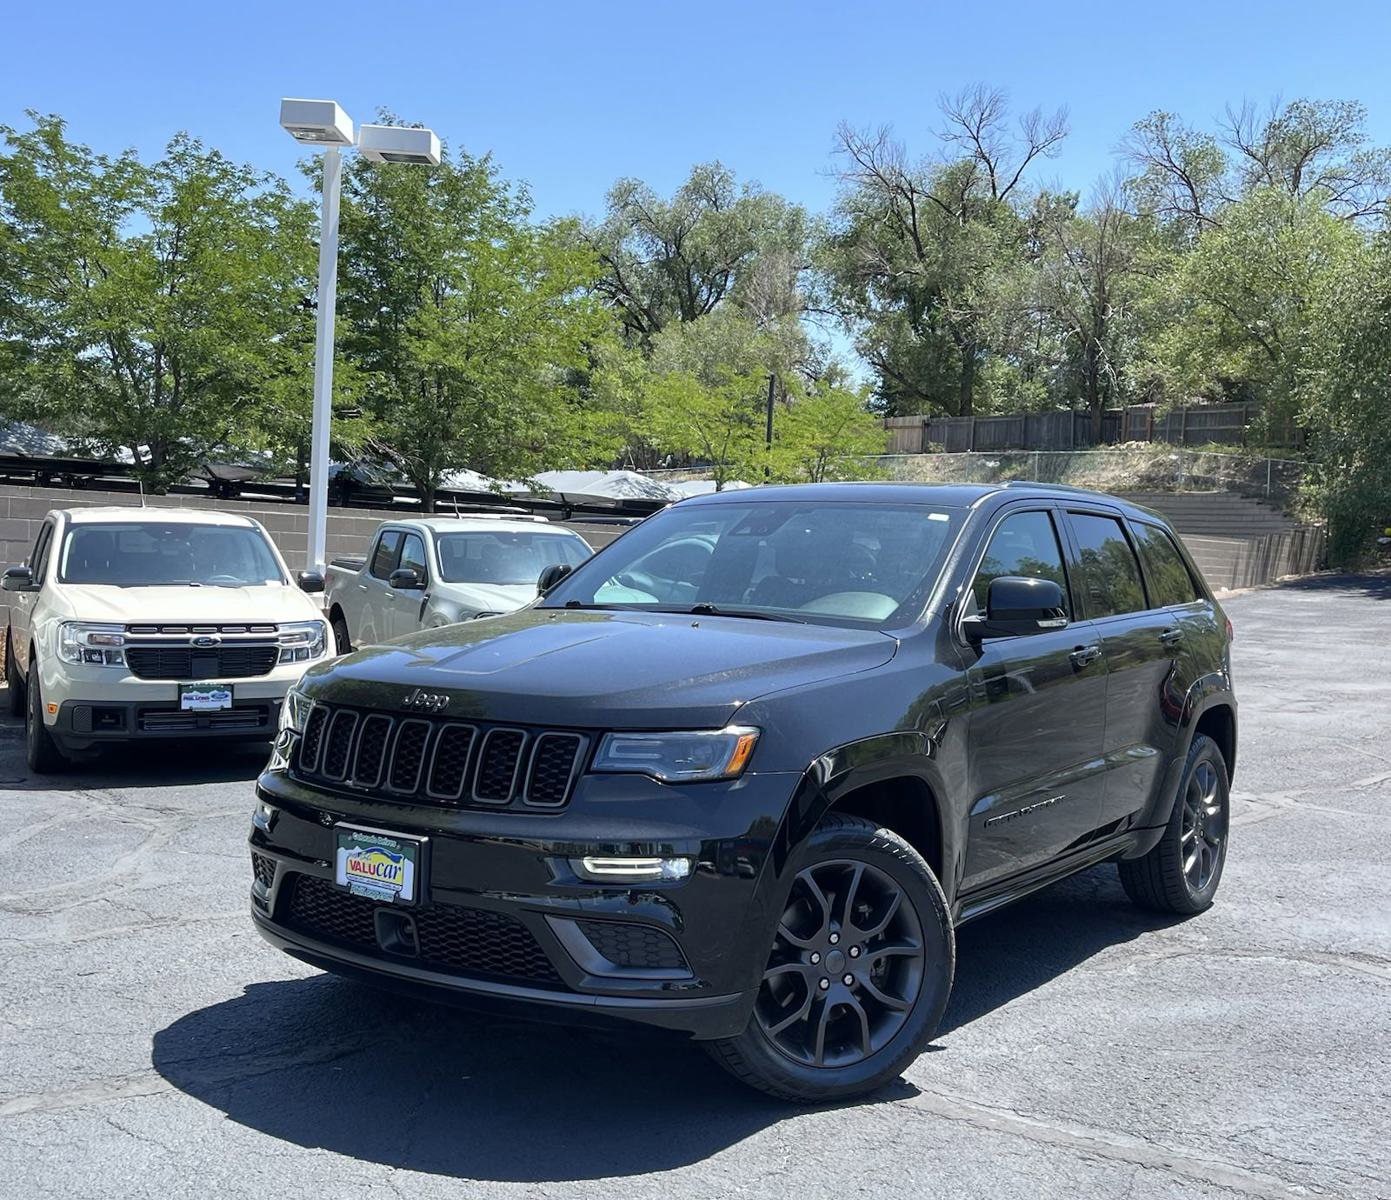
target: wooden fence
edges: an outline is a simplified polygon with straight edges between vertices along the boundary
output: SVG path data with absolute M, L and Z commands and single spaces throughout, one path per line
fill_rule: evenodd
M 1246 445 L 1262 414 L 1259 405 L 1242 403 L 1180 406 L 1159 415 L 1154 405 L 1140 405 L 1103 412 L 1101 438 L 1094 439 L 1090 413 L 1063 411 L 949 418 L 919 416 L 886 418 L 884 424 L 889 437 L 888 453 L 919 453 L 930 449 L 948 452 L 1023 450 L 1065 450 L 1134 441 L 1157 441 L 1180 445 Z M 1290 427 L 1279 431 L 1269 431 L 1259 440 L 1266 445 L 1294 446 L 1302 444 L 1301 430 Z

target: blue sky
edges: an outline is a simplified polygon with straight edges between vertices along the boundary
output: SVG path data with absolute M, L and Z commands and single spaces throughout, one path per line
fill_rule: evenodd
M 1391 9 L 1383 2 L 1241 4 L 1182 0 L 970 5 L 858 2 L 561 3 L 261 3 L 51 1 L 10 5 L 0 25 L 0 123 L 19 123 L 26 107 L 61 113 L 75 137 L 109 153 L 131 145 L 151 155 L 178 129 L 186 129 L 239 160 L 293 176 L 298 150 L 276 124 L 280 96 L 336 97 L 359 123 L 381 106 L 434 126 L 446 140 L 474 152 L 493 151 L 507 176 L 528 181 L 541 214 L 598 213 L 613 179 L 634 174 L 669 192 L 694 162 L 719 157 L 738 173 L 817 209 L 833 197 L 831 142 L 837 122 L 891 126 L 912 148 L 926 147 L 937 95 L 980 80 L 1007 89 L 1019 107 L 1067 105 L 1073 134 L 1037 180 L 1085 189 L 1110 166 L 1113 148 L 1134 119 L 1159 106 L 1207 123 L 1228 103 L 1281 95 L 1361 99 L 1376 140 L 1391 144 Z M 316 24 L 317 14 L 333 14 L 332 26 Z

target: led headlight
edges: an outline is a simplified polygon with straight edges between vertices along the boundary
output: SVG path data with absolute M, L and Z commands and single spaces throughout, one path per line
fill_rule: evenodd
M 289 623 L 281 626 L 278 641 L 281 648 L 279 658 L 280 663 L 305 662 L 322 657 L 327 649 L 328 626 L 319 620 L 299 623 Z
M 124 649 L 125 639 L 124 626 L 117 624 L 100 624 L 80 622 L 65 622 L 60 626 L 58 642 L 58 656 L 62 661 L 74 664 L 125 667 Z
M 280 709 L 279 731 L 292 730 L 298 734 L 303 731 L 312 703 L 309 697 L 296 688 L 291 688 L 287 693 Z
M 603 737 L 592 768 L 595 772 L 644 774 L 663 782 L 674 783 L 736 779 L 746 768 L 759 736 L 759 730 L 751 727 L 731 726 L 721 730 L 659 733 L 635 732 L 612 732 Z

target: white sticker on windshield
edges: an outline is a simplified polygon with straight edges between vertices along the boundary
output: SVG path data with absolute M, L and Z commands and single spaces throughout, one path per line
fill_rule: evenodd
M 938 513 L 934 512 L 927 515 L 929 520 L 946 522 L 950 520 L 949 515 L 944 513 Z

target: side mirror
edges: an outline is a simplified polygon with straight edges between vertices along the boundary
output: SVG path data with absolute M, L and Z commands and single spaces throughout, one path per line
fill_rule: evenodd
M 984 616 L 976 615 L 965 618 L 961 625 L 968 640 L 975 643 L 991 638 L 1033 635 L 1066 627 L 1068 623 L 1065 600 L 1061 587 L 1053 581 L 1038 578 L 1001 576 L 991 581 L 987 594 L 987 611 Z
M 567 564 L 551 564 L 543 569 L 538 578 L 537 587 L 539 595 L 544 595 L 572 572 L 573 567 Z
M 26 591 L 32 589 L 34 584 L 32 572 L 29 566 L 22 565 L 7 567 L 0 581 L 0 585 L 6 591 Z
M 322 593 L 325 589 L 325 582 L 322 574 L 312 570 L 305 570 L 297 573 L 296 580 L 300 589 L 307 593 Z
M 423 587 L 423 583 L 418 572 L 412 568 L 399 568 L 391 572 L 388 581 L 389 587 L 396 590 L 417 590 Z

